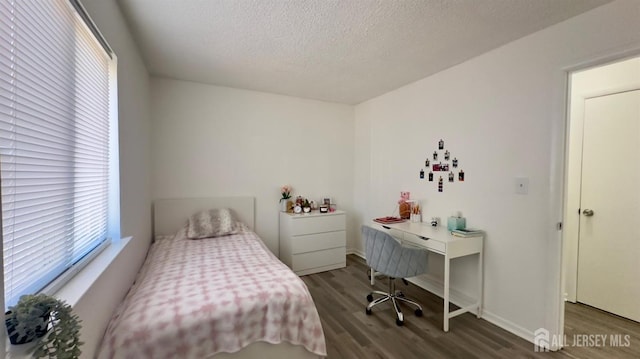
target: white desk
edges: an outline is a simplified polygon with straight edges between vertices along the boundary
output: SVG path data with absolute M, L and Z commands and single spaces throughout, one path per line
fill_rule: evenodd
M 415 222 L 406 222 L 394 224 L 382 224 L 372 221 L 369 225 L 376 229 L 385 231 L 399 240 L 405 245 L 415 246 L 444 256 L 444 290 L 443 294 L 444 302 L 443 331 L 449 332 L 449 319 L 464 313 L 476 311 L 477 318 L 481 318 L 483 290 L 483 236 L 461 238 L 454 236 L 444 227 L 432 227 L 429 223 Z M 478 288 L 477 299 L 475 303 L 450 312 L 449 308 L 450 298 L 450 270 L 451 260 L 455 258 L 478 254 L 478 268 L 477 272 Z M 372 286 L 374 283 L 374 274 L 371 278 Z

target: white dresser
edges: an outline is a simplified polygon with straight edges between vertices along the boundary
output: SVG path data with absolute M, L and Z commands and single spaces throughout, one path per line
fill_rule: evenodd
M 337 210 L 329 213 L 321 213 L 315 212 L 307 214 L 295 214 L 281 212 L 279 221 L 280 231 L 279 235 L 280 249 L 280 259 L 291 268 L 297 275 L 303 275 L 341 268 L 346 266 L 346 215 L 344 211 Z

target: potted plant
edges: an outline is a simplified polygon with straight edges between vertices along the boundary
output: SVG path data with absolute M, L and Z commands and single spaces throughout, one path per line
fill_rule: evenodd
M 82 343 L 79 339 L 81 326 L 78 316 L 73 313 L 71 306 L 61 300 L 45 294 L 38 294 L 34 295 L 23 295 L 15 306 L 11 306 L 5 316 L 5 322 L 10 340 L 12 344 L 21 344 L 36 341 L 33 351 L 36 358 L 48 357 L 61 359 L 66 358 L 78 358 L 81 352 L 80 347 Z
M 281 193 L 282 197 L 280 199 L 281 211 L 284 212 L 288 212 L 290 207 L 290 203 L 289 199 L 291 198 L 291 194 L 292 188 L 290 185 L 285 185 L 281 187 Z

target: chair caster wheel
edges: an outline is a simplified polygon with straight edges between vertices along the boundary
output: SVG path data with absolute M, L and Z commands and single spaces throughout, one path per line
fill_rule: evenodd
M 396 322 L 397 326 L 403 326 L 404 322 L 402 320 L 398 319 L 396 319 Z
M 367 315 L 371 315 L 372 313 L 371 309 L 367 308 L 366 307 L 365 311 Z
M 423 315 L 423 311 L 420 309 L 416 309 L 415 311 L 415 315 L 418 317 L 422 317 Z
M 368 302 L 372 302 L 373 301 L 373 297 L 370 293 L 368 296 L 367 294 L 367 298 L 366 296 Z

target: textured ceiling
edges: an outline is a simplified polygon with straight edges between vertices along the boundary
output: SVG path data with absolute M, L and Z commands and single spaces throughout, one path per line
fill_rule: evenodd
M 151 75 L 349 104 L 356 104 L 433 74 L 514 40 L 606 3 L 611 0 L 313 0 L 118 0 Z

